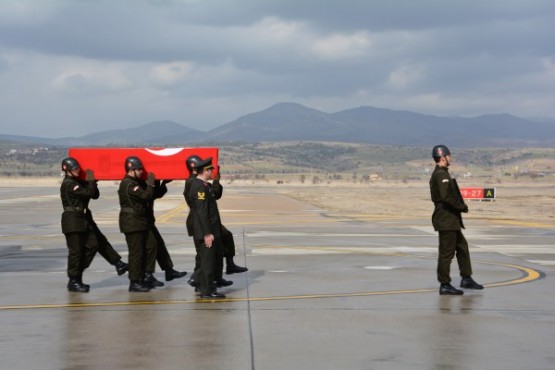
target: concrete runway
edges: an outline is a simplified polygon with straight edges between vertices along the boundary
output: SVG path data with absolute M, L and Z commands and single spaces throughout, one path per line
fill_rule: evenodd
M 466 220 L 475 279 L 487 287 L 482 291 L 466 291 L 463 296 L 439 296 L 435 274 L 437 237 L 427 219 L 406 219 L 371 215 L 346 215 L 315 208 L 264 188 L 240 188 L 227 186 L 219 204 L 224 223 L 235 235 L 237 250 L 236 263 L 247 266 L 250 272 L 223 277 L 235 281 L 230 288 L 219 289 L 229 297 L 223 301 L 200 301 L 183 277 L 148 293 L 129 293 L 127 275 L 118 277 L 114 269 L 98 254 L 83 280 L 92 286 L 88 294 L 66 292 L 66 246 L 60 227 L 61 207 L 57 188 L 0 188 L 0 327 L 0 369 L 412 369 L 554 369 L 555 291 L 553 276 L 555 261 L 555 233 L 554 229 Z M 173 182 L 167 196 L 156 203 L 158 226 L 166 241 L 176 269 L 191 272 L 194 265 L 194 246 L 184 227 L 187 210 L 182 194 L 182 184 Z M 101 198 L 90 205 L 97 223 L 114 246 L 127 261 L 127 246 L 117 227 L 118 203 L 115 185 L 101 185 Z M 456 262 L 452 266 L 453 283 L 459 285 Z

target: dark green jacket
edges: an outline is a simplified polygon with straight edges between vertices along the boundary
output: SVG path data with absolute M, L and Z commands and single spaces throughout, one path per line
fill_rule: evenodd
M 81 232 L 87 232 L 89 216 L 88 215 L 88 206 L 90 199 L 97 199 L 100 195 L 95 181 L 88 182 L 84 180 L 77 179 L 71 176 L 66 175 L 64 178 L 60 187 L 60 195 L 64 211 L 61 218 L 62 233 Z
M 150 208 L 154 199 L 154 186 L 148 186 L 144 180 L 136 178 L 126 175 L 120 184 L 118 191 L 120 205 L 119 226 L 121 233 L 127 233 L 145 231 L 149 228 L 149 222 L 153 222 L 150 215 Z
M 436 165 L 435 169 L 430 178 L 430 186 L 431 198 L 434 203 L 435 207 L 432 217 L 432 222 L 433 226 L 436 231 L 453 230 L 461 230 L 464 226 L 462 219 L 461 212 L 468 212 L 468 208 L 464 201 L 457 183 L 450 175 L 447 167 L 443 167 Z
M 221 237 L 221 221 L 215 195 L 212 189 L 212 185 L 198 178 L 193 178 L 190 183 L 190 189 L 188 195 L 191 202 L 190 206 L 193 220 L 193 235 L 195 239 L 202 240 L 205 235 L 212 234 L 216 237 Z

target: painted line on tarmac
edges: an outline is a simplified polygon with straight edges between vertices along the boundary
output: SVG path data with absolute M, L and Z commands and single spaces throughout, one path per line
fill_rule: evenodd
M 186 216 L 188 213 L 188 208 L 189 210 L 188 204 L 184 203 L 180 205 L 161 215 L 156 218 L 157 223 L 166 223 L 170 221 L 171 219 L 180 214 L 184 214 Z
M 536 228 L 552 228 L 553 224 L 544 223 L 540 222 L 532 222 L 513 220 L 491 219 L 490 219 L 493 223 L 508 225 L 525 227 Z
M 358 297 L 389 295 L 408 294 L 437 292 L 436 288 L 432 289 L 420 289 L 398 290 L 364 292 L 320 294 L 265 297 L 234 298 L 218 299 L 217 300 L 209 299 L 177 300 L 161 301 L 138 301 L 116 302 L 80 303 L 44 304 L 12 305 L 0 306 L 0 311 L 15 310 L 44 309 L 75 308 L 108 307 L 114 307 L 148 305 L 167 305 L 199 303 L 250 302 L 274 301 L 283 300 L 320 299 Z M 511 268 L 520 271 L 522 275 L 520 278 L 504 281 L 484 284 L 484 287 L 489 288 L 513 285 L 531 282 L 540 279 L 544 277 L 544 273 L 538 270 L 519 265 L 488 262 L 477 262 L 484 264 L 493 265 Z

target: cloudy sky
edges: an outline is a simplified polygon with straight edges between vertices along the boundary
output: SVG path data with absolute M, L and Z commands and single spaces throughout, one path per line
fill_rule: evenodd
M 522 117 L 555 117 L 555 1 L 547 0 L 142 0 L 0 0 L 0 133 L 51 137 L 78 136 L 107 129 L 135 127 L 152 121 L 170 120 L 205 131 L 279 102 L 296 102 L 328 113 L 365 105 L 437 115 L 472 116 L 489 113 L 509 113 Z

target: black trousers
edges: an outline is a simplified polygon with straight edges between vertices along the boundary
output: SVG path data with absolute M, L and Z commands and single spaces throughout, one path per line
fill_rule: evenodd
M 214 281 L 218 280 L 222 278 L 223 260 L 221 238 L 215 238 L 211 248 L 207 247 L 203 240 L 199 242 L 199 248 L 201 263 L 200 268 L 197 273 L 200 278 L 200 286 L 201 294 L 208 294 L 215 290 L 215 286 Z
M 156 226 L 152 225 L 149 230 L 147 243 L 150 245 L 154 245 L 156 252 L 156 256 L 155 261 L 157 261 L 162 271 L 172 270 L 174 265 L 166 246 L 164 240 Z M 151 267 L 149 265 L 147 271 L 154 272 L 155 270 L 155 262 L 153 262 Z
M 88 234 L 86 242 L 86 248 L 92 248 L 96 249 L 101 256 L 111 265 L 115 265 L 115 263 L 121 259 L 121 256 L 113 247 L 102 232 L 100 230 L 96 224 L 92 224 L 90 227 L 91 230 Z M 89 266 L 92 261 L 92 258 L 89 262 Z
M 453 258 L 456 256 L 460 274 L 462 276 L 472 276 L 472 271 L 471 262 L 469 253 L 468 244 L 464 236 L 460 230 L 454 231 L 439 231 L 439 238 L 437 274 L 437 278 L 440 283 L 451 283 L 450 272 L 450 266 Z
M 150 268 L 155 265 L 156 255 L 156 251 L 155 244 L 151 243 L 146 243 L 149 235 L 149 230 L 129 233 L 125 233 L 125 236 L 128 247 L 129 255 L 128 259 L 129 267 L 129 280 L 138 282 L 142 281 L 145 272 L 154 272 L 154 270 Z
M 234 257 L 235 255 L 235 245 L 233 236 L 232 232 L 228 230 L 225 226 L 222 225 L 221 231 L 221 235 L 223 250 L 223 256 L 227 258 Z
M 221 234 L 221 242 L 223 250 L 222 255 L 221 267 L 223 271 L 223 257 L 230 258 L 235 256 L 235 245 L 233 235 L 231 231 L 230 231 L 222 225 Z M 201 263 L 200 252 L 200 245 L 202 241 L 193 238 L 196 252 L 195 260 L 195 264 L 194 271 L 191 277 L 192 280 L 199 281 L 200 278 L 197 273 L 199 271 Z
M 68 252 L 68 258 L 67 271 L 68 277 L 72 278 L 80 276 L 83 272 L 91 263 L 97 251 L 94 245 L 87 245 L 87 240 L 90 235 L 88 232 L 74 232 L 63 234 L 65 235 Z

